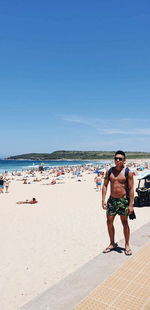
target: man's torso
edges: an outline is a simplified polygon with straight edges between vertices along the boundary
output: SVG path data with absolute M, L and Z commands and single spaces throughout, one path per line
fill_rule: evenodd
M 126 197 L 126 182 L 125 169 L 124 167 L 121 171 L 117 171 L 117 170 L 114 166 L 113 168 L 109 178 L 110 182 L 110 193 L 111 197 L 116 198 L 122 198 Z

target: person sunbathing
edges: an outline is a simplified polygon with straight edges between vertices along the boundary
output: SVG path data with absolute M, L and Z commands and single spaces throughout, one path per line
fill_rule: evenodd
M 33 200 L 19 201 L 15 203 L 18 204 L 34 204 L 39 202 L 37 201 L 36 198 L 31 199 Z
M 56 184 L 56 180 L 54 179 L 53 179 L 50 184 L 51 185 L 55 185 Z
M 42 180 L 37 178 L 32 181 L 36 182 L 40 182 Z

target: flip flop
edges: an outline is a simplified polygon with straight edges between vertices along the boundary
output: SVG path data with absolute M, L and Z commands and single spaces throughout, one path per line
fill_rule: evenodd
M 118 245 L 116 242 L 116 245 L 115 243 L 113 247 L 108 247 L 105 249 L 104 249 L 102 253 L 108 253 L 114 250 Z
M 130 256 L 132 255 L 132 253 L 131 249 L 126 250 L 125 248 L 125 255 Z

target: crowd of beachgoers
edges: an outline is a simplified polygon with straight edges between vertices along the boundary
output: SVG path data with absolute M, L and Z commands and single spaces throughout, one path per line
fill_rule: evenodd
M 103 180 L 105 172 L 114 164 L 107 163 L 102 165 L 94 164 L 86 164 L 78 166 L 65 166 L 48 168 L 45 166 L 41 165 L 37 168 L 33 166 L 33 168 L 25 170 L 8 172 L 6 171 L 0 175 L 0 193 L 8 193 L 9 191 L 10 183 L 14 181 L 19 181 L 25 184 L 32 184 L 36 182 L 40 182 L 40 184 L 45 185 L 54 185 L 62 183 L 68 178 L 74 179 L 80 182 L 84 179 L 86 174 L 94 174 L 94 173 L 98 174 L 101 178 Z M 137 160 L 132 160 L 127 162 L 126 166 L 130 168 L 133 173 L 133 175 L 138 176 L 139 172 L 146 169 L 150 169 L 150 161 L 146 160 L 147 161 Z
M 1 193 L 6 192 L 8 193 L 8 188 L 11 182 L 15 181 L 19 181 L 23 183 L 24 184 L 32 184 L 36 182 L 40 182 L 40 184 L 45 185 L 52 185 L 59 184 L 65 182 L 65 179 L 69 178 L 74 179 L 77 181 L 82 181 L 86 173 L 90 174 L 96 172 L 98 168 L 99 169 L 103 172 L 106 167 L 105 166 L 109 167 L 108 163 L 107 165 L 104 166 L 99 168 L 95 166 L 91 165 L 69 166 L 50 168 L 49 169 L 45 168 L 41 165 L 37 168 L 34 167 L 31 169 L 21 171 L 17 171 L 9 172 L 5 171 L 0 177 L 1 183 Z

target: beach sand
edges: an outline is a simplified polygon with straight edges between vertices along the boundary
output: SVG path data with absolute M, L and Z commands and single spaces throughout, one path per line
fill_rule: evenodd
M 82 180 L 77 182 L 77 177 L 73 178 L 69 174 L 60 184 L 52 185 L 43 185 L 50 180 L 43 180 L 43 182 L 34 182 L 31 184 L 23 184 L 20 177 L 15 176 L 11 182 L 8 194 L 4 193 L 0 195 L 0 242 L 1 246 L 0 265 L 0 285 L 1 299 L 0 301 L 1 309 L 16 310 L 36 296 L 79 268 L 100 253 L 109 243 L 106 225 L 106 217 L 105 212 L 101 207 L 101 193 L 95 191 L 94 173 L 83 172 Z M 150 207 L 136 208 L 137 219 L 130 222 L 131 233 L 143 225 L 149 222 L 150 214 Z M 118 216 L 115 220 L 116 234 L 116 242 L 123 238 L 122 227 Z M 17 205 L 16 202 L 20 200 L 32 199 L 35 196 L 39 203 L 32 205 Z M 137 179 L 134 176 L 136 189 Z

